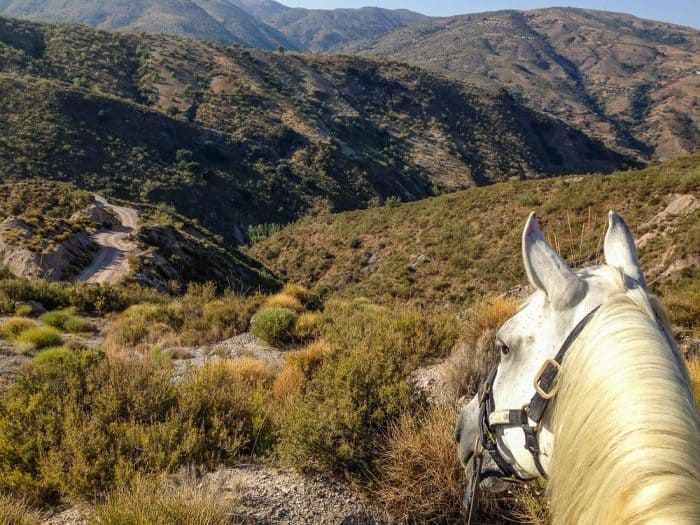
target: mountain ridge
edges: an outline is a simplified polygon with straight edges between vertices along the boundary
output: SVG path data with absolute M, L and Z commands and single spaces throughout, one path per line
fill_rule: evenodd
M 405 201 L 511 178 L 532 178 L 595 170 L 609 171 L 636 162 L 612 151 L 570 127 L 527 109 L 506 93 L 489 93 L 398 63 L 358 57 L 276 53 L 204 43 L 170 36 L 97 31 L 81 26 L 47 25 L 0 18 L 0 84 L 5 95 L 0 101 L 0 172 L 9 179 L 39 176 L 75 182 L 92 190 L 105 190 L 128 200 L 168 204 L 236 244 L 246 242 L 249 225 L 290 222 L 310 213 L 364 208 L 393 198 Z
M 229 44 L 244 44 L 265 49 L 276 49 L 281 46 L 296 50 L 296 45 L 275 29 L 262 22 L 227 0 L 65 0 L 39 0 L 28 4 L 22 0 L 2 0 L 0 4 L 0 14 L 48 22 L 80 23 L 102 29 L 125 29 L 150 33 L 159 32 Z
M 407 62 L 453 78 L 496 90 L 504 87 L 530 107 L 567 122 L 619 151 L 630 153 L 641 159 L 666 159 L 679 154 L 693 153 L 700 145 L 700 116 L 696 110 L 700 87 L 697 74 L 700 69 L 700 31 L 660 22 L 643 20 L 630 15 L 571 8 L 544 8 L 530 11 L 505 10 L 437 19 L 422 25 L 399 29 L 385 36 L 346 46 L 343 51 Z

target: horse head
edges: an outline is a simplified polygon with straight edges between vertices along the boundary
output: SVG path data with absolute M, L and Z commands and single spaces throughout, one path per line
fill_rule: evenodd
M 548 476 L 557 441 L 548 412 L 549 401 L 556 397 L 562 362 L 567 351 L 601 307 L 613 293 L 606 277 L 614 273 L 621 282 L 617 292 L 631 290 L 647 299 L 646 282 L 639 263 L 633 238 L 628 227 L 619 215 L 610 211 L 604 243 L 605 266 L 614 267 L 614 272 L 598 266 L 574 272 L 545 240 L 534 213 L 530 214 L 522 235 L 522 257 L 528 280 L 535 290 L 519 311 L 500 328 L 496 336 L 496 346 L 500 352 L 500 361 L 474 397 L 460 412 L 455 432 L 459 457 L 465 468 L 472 471 L 470 485 L 474 491 L 484 479 L 493 478 L 510 481 L 525 480 Z M 666 329 L 661 326 L 660 331 L 674 348 Z M 470 504 L 469 490 L 465 498 L 465 506 Z

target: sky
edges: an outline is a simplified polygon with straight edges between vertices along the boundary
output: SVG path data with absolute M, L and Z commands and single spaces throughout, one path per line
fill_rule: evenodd
M 700 29 L 700 0 L 584 0 L 580 1 L 570 0 L 549 1 L 545 0 L 534 1 L 520 0 L 442 0 L 438 1 L 432 0 L 280 0 L 283 4 L 294 7 L 328 9 L 344 7 L 351 8 L 371 5 L 391 9 L 404 8 L 434 16 L 446 16 L 504 9 L 531 9 L 550 6 L 568 6 L 629 13 L 642 18 L 669 22 Z

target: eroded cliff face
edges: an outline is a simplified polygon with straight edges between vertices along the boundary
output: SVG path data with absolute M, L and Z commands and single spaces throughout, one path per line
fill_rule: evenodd
M 89 261 L 94 250 L 91 236 L 88 231 L 70 228 L 76 224 L 67 223 L 61 226 L 58 231 L 54 231 L 42 238 L 33 226 L 16 217 L 8 217 L 0 223 L 0 263 L 4 265 L 16 276 L 45 279 L 51 281 L 68 279 L 84 262 Z

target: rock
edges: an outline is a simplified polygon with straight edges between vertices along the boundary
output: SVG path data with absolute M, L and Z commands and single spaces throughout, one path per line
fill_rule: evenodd
M 15 302 L 15 311 L 17 311 L 21 308 L 27 310 L 25 309 L 30 309 L 29 315 L 35 316 L 39 316 L 47 311 L 42 304 L 36 301 L 32 300 L 26 301 Z
M 412 253 L 409 257 L 409 262 L 407 266 L 407 269 L 414 271 L 420 266 L 429 262 L 430 262 L 430 258 L 426 254 L 417 255 Z

